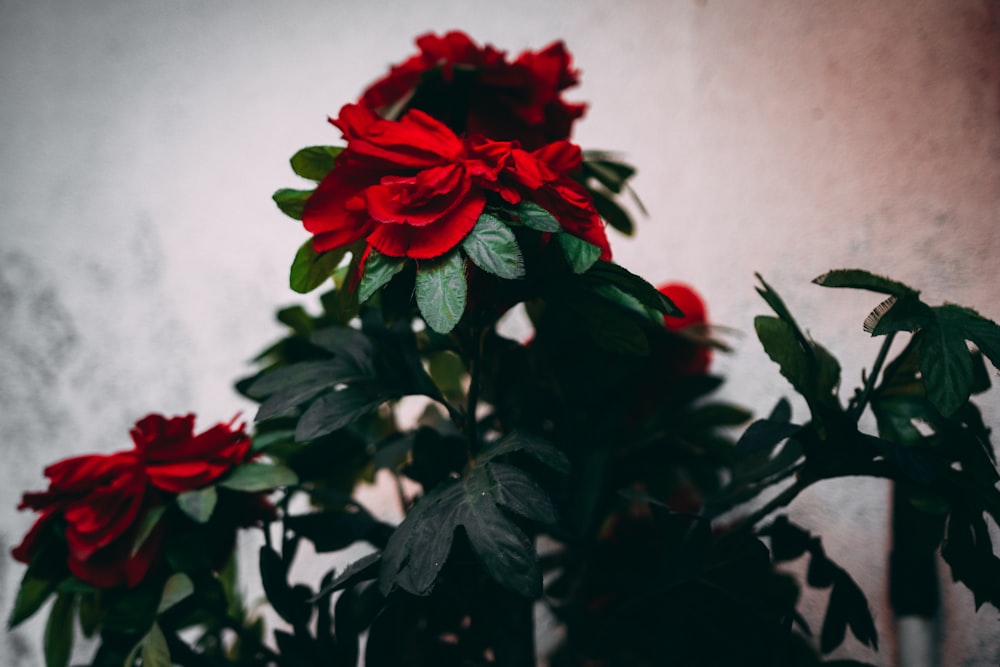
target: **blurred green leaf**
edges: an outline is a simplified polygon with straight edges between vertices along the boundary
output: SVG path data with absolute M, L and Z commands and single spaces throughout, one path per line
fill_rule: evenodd
M 64 667 L 68 665 L 74 640 L 74 630 L 73 626 L 76 595 L 67 593 L 59 593 L 51 609 L 44 631 L 44 653 L 46 667 Z
M 298 250 L 291 266 L 290 273 L 290 286 L 293 291 L 302 294 L 307 294 L 321 285 L 329 279 L 346 254 L 347 248 L 343 247 L 332 251 L 317 253 L 313 246 L 312 239 L 308 239 Z
M 132 544 L 131 555 L 134 556 L 139 550 L 152 533 L 162 517 L 166 509 L 165 505 L 159 505 L 150 509 L 141 519 Z
M 298 190 L 285 188 L 277 190 L 272 197 L 273 200 L 284 214 L 296 220 L 301 220 L 304 208 L 307 201 L 313 193 L 313 190 Z
M 282 487 L 292 486 L 298 483 L 298 478 L 292 469 L 282 465 L 259 462 L 250 462 L 237 467 L 230 475 L 219 482 L 219 486 L 238 491 L 247 492 L 257 492 L 266 491 Z
M 193 582 L 187 574 L 181 573 L 175 573 L 167 579 L 164 585 L 160 601 L 157 610 L 157 614 L 162 613 L 169 609 L 182 600 L 194 593 L 195 589 Z
M 13 629 L 36 612 L 56 589 L 58 582 L 33 576 L 30 567 L 22 579 L 16 596 L 12 613 L 8 622 L 8 629 Z
M 196 489 L 178 494 L 176 501 L 181 510 L 194 521 L 201 524 L 207 523 L 211 517 L 217 502 L 217 492 L 215 486 L 209 486 L 202 489 Z
M 334 168 L 336 157 L 343 151 L 343 147 L 321 146 L 312 146 L 298 150 L 290 160 L 291 167 L 296 174 L 309 180 L 320 181 Z
M 142 641 L 141 653 L 142 667 L 174 667 L 172 662 L 166 638 L 162 630 L 158 624 L 154 622 L 149 631 Z

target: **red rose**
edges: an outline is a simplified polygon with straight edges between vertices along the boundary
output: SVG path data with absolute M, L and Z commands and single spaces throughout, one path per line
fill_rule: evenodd
M 317 253 L 333 250 L 363 239 L 369 246 L 388 256 L 430 259 L 450 252 L 473 229 L 491 194 L 513 205 L 527 198 L 550 211 L 567 231 L 601 247 L 604 259 L 611 258 L 602 223 L 587 192 L 567 175 L 580 166 L 580 148 L 566 142 L 558 142 L 529 153 L 514 142 L 496 142 L 477 137 L 461 139 L 443 124 L 419 110 L 408 111 L 399 121 L 381 119 L 367 108 L 347 104 L 333 124 L 340 128 L 347 143 L 332 169 L 307 201 L 302 218 L 305 228 L 314 234 L 313 244 Z
M 154 413 L 139 421 L 131 432 L 136 448 L 107 455 L 84 455 L 63 460 L 47 467 L 44 472 L 50 481 L 48 491 L 24 494 L 18 509 L 31 509 L 42 513 L 22 542 L 12 553 L 18 561 L 28 564 L 55 523 L 64 523 L 69 569 L 79 580 L 101 587 L 111 587 L 124 583 L 131 587 L 139 583 L 157 558 L 163 537 L 162 523 L 158 525 L 133 554 L 139 528 L 150 511 L 167 503 L 173 494 L 203 487 L 246 460 L 250 452 L 251 440 L 240 427 L 233 428 L 233 424 L 219 424 L 198 435 L 193 434 L 194 415 L 168 419 Z
M 371 85 L 362 95 L 359 104 L 385 115 L 394 115 L 401 108 L 422 110 L 446 124 L 457 133 L 470 135 L 480 133 L 495 139 L 517 141 L 530 150 L 570 136 L 572 123 L 585 112 L 585 104 L 569 104 L 561 99 L 561 92 L 577 83 L 577 72 L 572 68 L 571 57 L 562 42 L 556 42 L 537 52 L 525 51 L 513 62 L 507 62 L 504 53 L 490 46 L 480 47 L 462 32 L 453 31 L 441 36 L 427 33 L 416 40 L 421 52 L 391 68 L 389 74 Z
M 698 293 L 688 285 L 676 282 L 664 284 L 658 287 L 659 291 L 672 301 L 683 313 L 682 317 L 665 316 L 664 321 L 666 328 L 673 331 L 684 331 L 690 327 L 699 328 L 707 324 L 707 310 L 704 302 Z M 683 354 L 674 355 L 671 359 L 672 370 L 680 375 L 699 375 L 707 373 L 711 362 L 712 350 L 708 345 L 692 342 L 683 348 Z

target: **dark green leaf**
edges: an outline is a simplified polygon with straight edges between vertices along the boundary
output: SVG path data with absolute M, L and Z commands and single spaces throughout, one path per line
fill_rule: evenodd
M 188 575 L 183 573 L 175 573 L 168 578 L 164 585 L 160 601 L 157 610 L 157 614 L 162 613 L 188 597 L 195 592 L 194 584 Z
M 868 315 L 863 324 L 863 330 L 875 336 L 884 335 L 895 332 L 902 331 L 913 332 L 926 325 L 933 317 L 933 311 L 914 294 L 901 297 L 891 296 L 881 303 Z
M 936 408 L 945 416 L 950 416 L 968 400 L 972 390 L 973 369 L 971 356 L 961 331 L 956 328 L 951 321 L 938 319 L 924 328 L 924 334 L 920 348 L 920 369 L 927 395 Z
M 744 456 L 753 454 L 762 451 L 771 451 L 780 443 L 796 434 L 801 430 L 803 426 L 785 422 L 778 422 L 768 419 L 762 419 L 754 422 L 749 426 L 740 438 L 736 445 L 737 451 Z
M 510 489 L 504 490 L 502 502 L 500 486 L 490 470 L 501 464 L 488 464 L 475 467 L 464 480 L 449 480 L 439 485 L 419 502 L 392 536 L 383 554 L 379 583 L 382 594 L 387 595 L 397 587 L 416 595 L 426 596 L 431 592 L 450 552 L 455 529 L 462 527 L 479 562 L 487 574 L 499 584 L 521 595 L 534 598 L 541 593 L 541 574 L 533 542 L 498 508 L 498 503 L 508 501 L 522 511 L 548 518 L 551 513 L 543 508 L 533 510 L 509 496 Z M 508 473 L 501 467 L 501 478 L 523 491 Z
M 358 289 L 358 303 L 364 303 L 381 288 L 389 283 L 406 265 L 406 259 L 386 256 L 372 249 L 365 261 L 364 270 Z
M 376 519 L 363 509 L 356 511 L 332 511 L 286 516 L 284 522 L 286 528 L 311 541 L 317 553 L 327 553 L 342 550 L 360 541 L 367 541 L 377 547 L 384 547 L 385 543 L 392 531 L 392 527 Z
M 357 583 L 377 578 L 380 562 L 382 556 L 380 552 L 373 552 L 353 562 L 324 584 L 316 597 L 319 598 L 345 588 L 352 586 Z
M 300 246 L 291 266 L 289 283 L 292 290 L 301 294 L 306 294 L 320 286 L 329 279 L 346 254 L 347 247 L 340 248 L 329 252 L 317 253 L 313 246 L 311 238 Z
M 620 206 L 616 201 L 601 190 L 594 189 L 590 189 L 589 192 L 593 200 L 594 206 L 601 218 L 608 222 L 611 227 L 630 237 L 634 232 L 634 224 L 631 218 L 625 209 Z
M 609 284 L 636 298 L 646 307 L 665 314 L 676 316 L 684 315 L 669 299 L 659 292 L 656 288 L 639 276 L 612 262 L 598 261 L 585 274 L 587 279 L 598 284 Z
M 627 164 L 610 160 L 595 159 L 593 160 L 585 158 L 582 164 L 583 170 L 586 175 L 594 178 L 607 189 L 616 194 L 620 194 L 628 180 L 636 173 L 635 168 Z
M 309 180 L 320 181 L 334 168 L 336 158 L 344 149 L 340 147 L 322 146 L 312 146 L 301 149 L 290 159 L 291 167 L 296 174 Z
M 275 192 L 272 198 L 283 213 L 296 220 L 301 220 L 304 208 L 307 201 L 314 192 L 311 190 L 298 190 L 284 188 Z
M 50 612 L 44 631 L 44 653 L 46 667 L 66 667 L 69 662 L 74 639 L 73 621 L 76 595 L 67 593 L 58 594 Z
M 374 370 L 369 366 L 361 367 L 345 354 L 334 359 L 327 361 L 306 362 L 294 364 L 265 373 L 248 388 L 248 393 L 254 397 L 269 396 L 262 404 L 256 416 L 256 421 L 262 421 L 275 417 L 289 414 L 292 409 L 303 404 L 317 395 L 338 385 L 371 379 L 374 375 Z
M 29 568 L 22 579 L 14 603 L 14 607 L 8 622 L 8 629 L 13 629 L 36 612 L 56 589 L 58 582 L 33 576 Z
M 272 549 L 266 546 L 261 546 L 259 560 L 261 580 L 265 594 L 275 612 L 284 620 L 294 626 L 298 626 L 308 621 L 311 614 L 311 607 L 308 601 L 308 596 L 303 593 L 302 589 L 290 587 L 287 580 L 287 573 L 285 565 L 281 557 Z
M 525 274 L 523 258 L 514 235 L 510 228 L 497 218 L 488 213 L 483 213 L 472 230 L 462 242 L 463 248 L 475 265 L 484 271 L 505 279 L 521 279 Z
M 548 211 L 531 201 L 523 200 L 517 206 L 516 212 L 521 222 L 526 226 L 537 231 L 554 233 L 560 231 L 561 227 L 557 219 Z
M 918 294 L 917 291 L 897 281 L 862 270 L 856 269 L 843 269 L 830 271 L 814 279 L 814 283 L 822 286 L 831 287 L 862 289 L 899 297 Z
M 777 563 L 797 559 L 809 550 L 812 537 L 808 532 L 788 521 L 787 517 L 779 516 L 770 524 L 759 531 L 761 535 L 770 537 L 772 557 Z
M 457 250 L 441 260 L 423 263 L 417 272 L 415 287 L 417 305 L 423 318 L 431 329 L 442 335 L 451 331 L 461 318 L 465 310 L 467 295 L 467 287 L 465 275 L 465 261 Z
M 273 446 L 294 442 L 294 431 L 283 429 L 282 430 L 270 431 L 262 433 L 254 433 L 253 439 L 252 452 L 262 452 Z
M 499 440 L 486 446 L 479 457 L 479 461 L 489 461 L 514 452 L 523 452 L 532 456 L 552 469 L 565 474 L 570 472 L 570 463 L 565 454 L 543 439 L 522 431 L 514 431 Z
M 818 403 L 831 404 L 836 402 L 835 391 L 840 379 L 840 367 L 835 358 L 821 346 L 805 338 L 805 343 L 808 347 L 804 349 L 794 324 L 780 318 L 769 316 L 757 316 L 754 321 L 755 330 L 768 356 L 779 365 L 780 372 L 811 405 Z
M 293 486 L 298 483 L 298 478 L 293 470 L 283 465 L 251 461 L 240 466 L 217 485 L 234 490 L 245 492 L 257 492 L 266 491 L 281 487 Z
M 878 645 L 876 628 L 864 594 L 853 580 L 842 570 L 838 568 L 839 576 L 832 590 L 821 633 L 821 650 L 826 654 L 842 644 L 848 625 L 859 642 L 877 649 Z
M 981 510 L 970 510 L 956 507 L 948 518 L 946 538 L 941 550 L 941 555 L 950 567 L 953 580 L 963 583 L 973 594 L 976 608 L 987 602 L 1000 610 L 1000 560 L 994 553 L 989 529 L 986 523 Z
M 555 508 L 546 492 L 523 471 L 511 465 L 499 463 L 491 463 L 486 466 L 495 483 L 495 502 L 521 516 L 546 525 L 554 525 L 558 519 Z
M 376 410 L 382 403 L 397 396 L 363 385 L 355 385 L 325 394 L 311 404 L 300 418 L 296 427 L 295 438 L 297 442 L 308 441 L 333 432 Z
M 590 243 L 568 233 L 558 234 L 558 241 L 569 265 L 574 273 L 581 274 L 589 270 L 600 257 L 601 253 L 600 248 Z
M 379 586 L 383 595 L 387 595 L 398 587 L 414 595 L 423 596 L 429 595 L 433 588 L 450 552 L 456 524 L 454 518 L 455 509 L 465 495 L 462 483 L 457 480 L 450 480 L 439 485 L 418 501 L 414 507 L 392 535 L 382 555 L 379 579 Z
M 215 508 L 218 498 L 215 486 L 209 486 L 202 489 L 198 489 L 178 494 L 176 501 L 181 510 L 195 522 L 203 524 L 208 522 Z
M 542 578 L 534 545 L 525 533 L 503 515 L 491 498 L 473 495 L 469 502 L 460 505 L 457 520 L 463 527 L 471 545 L 485 571 L 494 581 L 518 594 L 531 599 L 537 598 L 542 593 Z
M 971 309 L 949 304 L 934 309 L 939 321 L 947 323 L 968 340 L 972 341 L 996 368 L 1000 369 L 1000 326 Z

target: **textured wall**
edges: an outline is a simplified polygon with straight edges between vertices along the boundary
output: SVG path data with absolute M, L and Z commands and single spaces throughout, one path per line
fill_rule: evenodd
M 758 270 L 783 294 L 806 327 L 844 360 L 845 384 L 852 385 L 877 348 L 859 329 L 872 297 L 812 287 L 808 281 L 829 268 L 856 266 L 886 273 L 923 290 L 930 301 L 954 300 L 1000 321 L 1000 293 L 992 259 L 1000 255 L 1000 2 L 981 0 L 768 1 L 610 1 L 262 2 L 0 0 L 0 442 L 7 459 L 0 488 L 0 548 L 5 552 L 20 539 L 31 517 L 12 511 L 22 490 L 40 487 L 42 465 L 66 455 L 126 447 L 127 428 L 146 412 L 197 412 L 205 425 L 247 408 L 228 387 L 254 353 L 278 334 L 270 313 L 295 298 L 286 286 L 287 266 L 305 234 L 268 201 L 275 188 L 296 185 L 286 160 L 300 146 L 339 140 L 325 120 L 391 63 L 410 53 L 416 33 L 457 27 L 512 52 L 564 38 L 583 72 L 583 84 L 569 96 L 592 104 L 575 138 L 586 147 L 620 149 L 641 170 L 636 185 L 650 213 L 634 240 L 612 239 L 618 261 L 652 280 L 687 279 L 706 295 L 714 321 L 737 328 L 736 352 L 717 366 L 731 375 L 730 396 L 763 412 L 787 389 L 752 337 L 751 317 L 763 309 L 751 286 Z M 892 633 L 880 583 L 884 574 L 885 488 L 881 483 L 831 482 L 803 499 L 795 511 L 804 524 L 833 530 L 825 546 L 866 585 L 887 646 L 876 661 L 892 665 Z M 1000 659 L 996 611 L 973 616 L 967 595 L 949 599 L 946 665 L 995 665 Z M 40 666 L 41 622 L 8 634 L 0 646 L 2 664 Z M 0 608 L 7 614 L 21 569 L 5 558 L 0 560 Z M 1000 426 L 996 395 L 985 408 L 990 425 Z

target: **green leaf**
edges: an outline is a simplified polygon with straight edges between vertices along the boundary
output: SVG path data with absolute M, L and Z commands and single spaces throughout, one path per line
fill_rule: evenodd
M 207 523 L 211 517 L 216 505 L 218 497 L 215 486 L 209 486 L 202 489 L 196 489 L 178 494 L 176 501 L 181 510 L 194 521 L 201 524 Z
M 282 212 L 288 216 L 296 220 L 301 220 L 303 215 L 304 208 L 307 201 L 314 192 L 311 190 L 298 190 L 284 188 L 275 192 L 272 198 Z
M 623 234 L 630 237 L 634 232 L 634 224 L 631 218 L 625 209 L 620 206 L 613 198 L 607 195 L 604 191 L 595 189 L 589 189 L 594 206 L 601 218 L 608 222 L 609 225 Z
M 495 216 L 484 212 L 478 220 L 474 228 L 463 241 L 463 248 L 475 265 L 486 272 L 505 279 L 517 279 L 525 276 L 524 260 L 514 235 L 510 228 Z
M 504 437 L 486 446 L 478 457 L 479 461 L 491 461 L 501 456 L 516 452 L 523 452 L 535 458 L 542 463 L 556 471 L 566 474 L 570 472 L 570 462 L 564 453 L 542 438 L 523 431 L 513 431 Z
M 359 303 L 365 303 L 373 294 L 386 285 L 404 268 L 406 263 L 405 259 L 386 256 L 372 249 L 365 261 L 364 271 L 358 289 L 358 297 Z
M 934 316 L 930 307 L 925 304 L 914 294 L 899 297 L 892 295 L 876 307 L 869 315 L 864 322 L 863 327 L 865 331 L 875 336 L 901 331 L 913 332 L 926 325 Z
M 309 239 L 298 249 L 290 270 L 290 286 L 293 291 L 305 295 L 320 286 L 329 279 L 346 254 L 347 248 L 343 247 L 329 252 L 317 253 L 313 247 L 312 239 Z
M 172 667 L 173 663 L 171 659 L 166 637 L 158 624 L 154 622 L 149 631 L 142 641 L 141 653 L 142 667 Z
M 832 270 L 814 279 L 814 283 L 826 287 L 862 289 L 899 297 L 918 294 L 919 292 L 900 282 L 859 269 L 841 269 L 839 270 Z
M 175 573 L 168 578 L 164 585 L 160 601 L 157 610 L 157 614 L 162 613 L 172 607 L 179 602 L 193 594 L 195 589 L 192 581 L 187 574 L 181 573 Z
M 589 270 L 600 257 L 601 252 L 600 248 L 571 234 L 565 233 L 558 235 L 558 241 L 571 268 L 574 273 L 581 274 Z
M 554 510 L 543 491 L 529 479 L 526 485 L 524 473 L 504 464 L 487 463 L 473 468 L 465 479 L 444 481 L 420 500 L 389 540 L 383 553 L 379 582 L 380 589 L 385 596 L 398 587 L 414 595 L 425 596 L 431 593 L 450 552 L 456 530 L 461 526 L 483 570 L 497 583 L 525 597 L 534 598 L 541 594 L 541 573 L 533 541 L 501 511 L 499 504 L 533 519 L 547 521 L 554 518 Z
M 620 194 L 628 181 L 636 172 L 635 168 L 628 164 L 608 159 L 589 159 L 585 156 L 582 166 L 585 174 L 594 178 L 602 185 L 615 194 Z
M 148 511 L 142 518 L 133 541 L 131 552 L 132 557 L 138 553 L 145 541 L 147 540 L 162 517 L 166 509 L 165 505 L 159 505 Z
M 255 418 L 257 422 L 288 414 L 294 408 L 301 405 L 321 393 L 341 384 L 372 380 L 375 372 L 368 359 L 358 360 L 346 352 L 331 360 L 294 364 L 265 373 L 248 388 L 248 393 L 253 397 L 269 396 L 262 404 Z
M 30 567 L 23 577 L 15 599 L 14 607 L 8 622 L 8 629 L 13 629 L 25 620 L 34 615 L 56 589 L 58 582 L 33 576 Z
M 465 277 L 465 263 L 460 253 L 452 252 L 449 256 L 437 261 L 422 264 L 417 272 L 415 287 L 417 304 L 421 314 L 430 328 L 440 334 L 449 333 L 461 319 L 465 309 L 467 297 L 467 285 Z
M 298 626 L 308 621 L 311 614 L 311 607 L 308 602 L 308 596 L 301 587 L 290 587 L 288 583 L 286 566 L 281 557 L 274 550 L 267 546 L 261 546 L 259 553 L 259 565 L 262 585 L 267 599 L 276 613 L 284 620 L 294 626 Z
M 284 465 L 255 462 L 250 462 L 237 467 L 229 476 L 219 483 L 219 486 L 242 492 L 255 492 L 266 491 L 281 487 L 293 486 L 298 483 L 298 478 L 294 471 Z
M 44 653 L 46 667 L 64 667 L 68 665 L 74 639 L 74 631 L 73 627 L 75 600 L 75 594 L 62 593 L 58 594 L 50 612 L 44 631 Z
M 598 261 L 586 272 L 585 276 L 589 281 L 601 284 L 609 284 L 636 298 L 645 306 L 661 313 L 674 316 L 684 315 L 670 300 L 658 291 L 655 287 L 639 276 L 612 262 Z
M 803 348 L 796 328 L 786 320 L 771 316 L 757 316 L 754 321 L 755 330 L 768 356 L 779 365 L 780 372 L 807 401 L 812 408 L 817 404 L 833 405 L 837 401 L 835 391 L 840 379 L 840 367 L 835 358 L 821 346 L 805 338 L 808 348 Z
M 319 146 L 310 146 L 297 151 L 290 160 L 291 167 L 296 174 L 309 180 L 320 181 L 334 168 L 337 156 L 343 151 L 343 147 Z
M 260 433 L 255 433 L 253 437 L 252 452 L 258 452 L 265 451 L 272 446 L 294 442 L 294 430 L 282 429 L 281 430 L 271 431 Z
M 961 331 L 956 328 L 952 322 L 938 318 L 925 327 L 920 349 L 920 369 L 927 395 L 936 408 L 945 416 L 950 416 L 966 403 L 971 393 L 973 376 L 973 368 L 971 356 Z
M 516 212 L 521 222 L 527 227 L 537 231 L 554 233 L 560 231 L 561 227 L 557 219 L 548 211 L 531 201 L 523 200 L 516 207 Z
M 398 397 L 396 394 L 378 390 L 364 385 L 359 386 L 355 385 L 325 394 L 311 404 L 302 415 L 296 427 L 295 438 L 297 442 L 311 440 L 333 432 L 374 411 L 385 401 Z
M 966 339 L 972 341 L 996 368 L 1000 369 L 1000 326 L 971 309 L 951 304 L 945 304 L 934 309 L 939 320 L 953 327 Z

